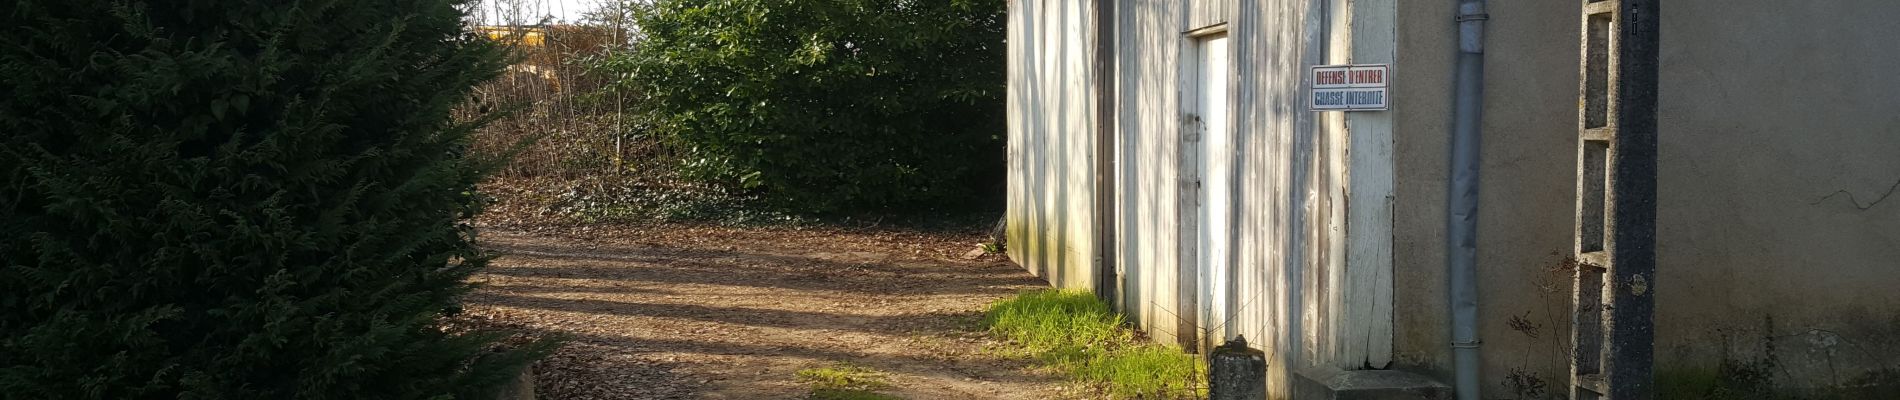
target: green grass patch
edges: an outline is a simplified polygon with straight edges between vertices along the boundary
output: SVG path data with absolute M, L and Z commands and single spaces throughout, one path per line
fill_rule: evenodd
M 875 392 L 890 386 L 883 373 L 872 369 L 845 364 L 839 364 L 833 366 L 803 369 L 796 373 L 797 377 L 811 386 L 810 399 L 819 400 L 895 400 L 900 398 Z
M 1198 357 L 1182 352 L 1179 348 L 1140 341 L 1134 331 L 1124 326 L 1122 317 L 1087 291 L 1039 290 L 1027 292 L 991 305 L 984 321 L 989 332 L 1014 344 L 1010 352 L 1035 359 L 1047 366 L 1066 372 L 1078 383 L 1097 389 L 1111 398 L 1199 398 L 1205 396 L 1205 375 Z

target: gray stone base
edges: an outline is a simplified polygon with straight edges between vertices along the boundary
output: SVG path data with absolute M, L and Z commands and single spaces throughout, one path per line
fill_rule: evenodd
M 1388 370 L 1365 370 L 1345 371 L 1330 367 L 1309 367 L 1297 371 L 1294 378 L 1295 400 L 1448 400 L 1453 398 L 1453 390 L 1448 386 L 1419 375 L 1405 372 Z

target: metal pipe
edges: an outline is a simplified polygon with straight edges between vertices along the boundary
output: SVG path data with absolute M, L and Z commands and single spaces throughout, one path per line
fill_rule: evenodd
M 1459 47 L 1460 51 L 1457 63 L 1453 129 L 1450 148 L 1447 255 L 1449 270 L 1449 293 L 1455 393 L 1458 400 L 1480 400 L 1480 342 L 1477 331 L 1478 305 L 1476 251 L 1483 96 L 1483 26 L 1488 16 L 1485 12 L 1485 0 L 1460 0 L 1457 12 Z

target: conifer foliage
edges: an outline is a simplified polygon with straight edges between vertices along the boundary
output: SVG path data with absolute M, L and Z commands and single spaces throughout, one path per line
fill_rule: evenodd
M 303 0 L 261 1 L 20 0 L 0 4 L 0 145 L 0 362 L 0 397 L 27 399 L 349 399 L 476 398 L 525 362 L 526 353 L 490 351 L 493 337 L 449 332 L 439 326 L 467 288 L 463 279 L 485 264 L 463 220 L 477 211 L 475 161 L 462 156 L 468 125 L 450 120 L 450 109 L 502 67 L 498 50 L 467 34 L 457 0 Z

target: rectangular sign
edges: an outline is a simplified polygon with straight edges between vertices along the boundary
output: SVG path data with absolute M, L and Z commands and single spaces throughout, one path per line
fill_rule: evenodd
M 1311 103 L 1311 111 L 1372 111 L 1387 110 L 1389 66 L 1382 64 L 1363 64 L 1361 65 L 1329 65 L 1312 67 L 1310 77 L 1312 82 Z

